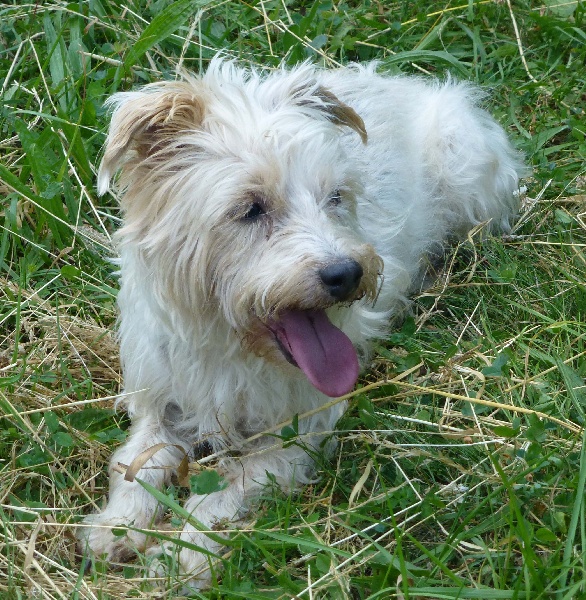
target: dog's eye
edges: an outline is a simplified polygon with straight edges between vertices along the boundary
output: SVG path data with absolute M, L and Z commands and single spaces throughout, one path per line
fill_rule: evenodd
M 338 206 L 342 201 L 341 193 L 340 190 L 335 190 L 332 194 L 329 199 L 329 204 L 333 206 Z
M 253 221 L 257 219 L 262 215 L 266 214 L 264 207 L 258 202 L 254 202 L 249 208 L 245 215 L 244 214 L 243 220 L 249 221 Z

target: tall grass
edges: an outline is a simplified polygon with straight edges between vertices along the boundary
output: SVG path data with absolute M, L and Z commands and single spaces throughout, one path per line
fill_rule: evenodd
M 236 527 L 211 591 L 193 597 L 220 598 L 385 598 L 586 599 L 586 553 L 584 412 L 586 408 L 586 187 L 584 111 L 586 103 L 586 11 L 583 2 L 501 0 L 390 3 L 378 0 L 157 0 L 0 3 L 0 410 L 0 598 L 175 598 L 182 590 L 171 568 L 167 581 L 145 577 L 144 556 L 113 571 L 97 561 L 86 570 L 75 550 L 74 533 L 83 514 L 102 505 L 107 488 L 106 465 L 110 453 L 126 437 L 127 418 L 113 410 L 113 399 L 121 387 L 114 328 L 117 285 L 111 238 L 120 221 L 116 197 L 95 195 L 95 174 L 107 122 L 103 101 L 113 92 L 164 77 L 174 77 L 177 69 L 200 71 L 217 51 L 265 68 L 310 59 L 327 66 L 377 59 L 385 72 L 469 78 L 492 92 L 488 104 L 532 166 L 519 225 L 507 239 L 482 241 L 472 238 L 448 257 L 441 281 L 414 302 L 413 314 L 381 346 L 339 427 L 339 449 L 333 460 L 322 462 L 320 482 L 289 496 L 267 487 L 257 510 Z M 178 484 L 164 491 L 171 525 L 179 524 L 172 508 L 187 492 Z

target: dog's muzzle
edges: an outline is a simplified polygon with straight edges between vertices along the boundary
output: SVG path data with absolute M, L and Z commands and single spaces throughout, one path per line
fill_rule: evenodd
M 376 295 L 376 282 L 382 269 L 381 260 L 369 246 L 370 252 L 364 251 L 361 262 L 349 257 L 344 257 L 319 267 L 312 275 L 315 286 L 315 304 L 285 307 L 273 312 L 271 318 L 261 321 L 271 333 L 276 344 L 284 358 L 302 371 L 313 386 L 327 396 L 336 397 L 347 394 L 353 389 L 359 374 L 359 362 L 357 352 L 350 338 L 337 326 L 331 322 L 327 312 L 329 308 L 342 303 L 352 303 L 364 297 L 375 299 Z

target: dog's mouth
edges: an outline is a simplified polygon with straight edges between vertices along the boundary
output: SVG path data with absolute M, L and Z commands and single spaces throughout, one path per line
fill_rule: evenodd
M 355 348 L 345 333 L 332 324 L 324 310 L 289 310 L 280 314 L 278 319 L 266 323 L 285 358 L 292 364 L 301 369 L 313 386 L 326 395 L 332 397 L 341 396 L 352 391 L 359 374 L 359 364 Z

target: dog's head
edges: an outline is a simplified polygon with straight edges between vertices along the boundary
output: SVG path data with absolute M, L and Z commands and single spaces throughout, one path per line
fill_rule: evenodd
M 382 263 L 372 247 L 361 240 L 355 209 L 361 192 L 360 172 L 344 150 L 343 133 L 368 141 L 363 121 L 355 111 L 318 84 L 312 67 L 305 65 L 291 72 L 279 71 L 265 77 L 216 60 L 202 78 L 154 84 L 135 92 L 116 95 L 112 101 L 115 108 L 98 179 L 99 192 L 107 191 L 112 174 L 120 168 L 125 225 L 120 234 L 122 243 L 137 246 L 151 273 L 156 296 L 188 318 L 213 323 L 220 317 L 237 333 L 246 349 L 277 363 L 288 362 L 300 368 L 316 388 L 332 397 L 351 390 L 359 372 L 355 349 L 343 329 L 344 307 L 364 297 L 375 300 Z M 340 328 L 331 323 L 334 312 Z

